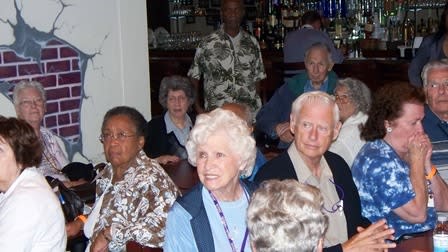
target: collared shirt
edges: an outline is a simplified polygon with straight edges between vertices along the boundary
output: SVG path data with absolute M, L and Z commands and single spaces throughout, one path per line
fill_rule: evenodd
M 442 141 L 448 140 L 448 122 L 445 121 L 439 118 L 430 108 L 426 103 L 425 106 L 425 115 L 422 121 L 422 124 L 426 134 L 427 134 L 431 141 L 431 142 Z
M 171 119 L 168 112 L 166 112 L 164 116 L 164 120 L 166 125 L 167 132 L 165 133 L 170 134 L 168 133 L 173 132 L 174 133 L 177 139 L 182 146 L 185 146 L 187 140 L 191 129 L 192 127 L 192 122 L 190 118 L 186 113 L 185 118 L 185 123 L 184 128 L 181 129 L 176 126 Z M 187 157 L 183 157 L 181 158 L 185 158 Z
M 240 32 L 241 36 L 239 48 L 235 48 L 231 40 L 221 26 L 221 28 L 207 36 L 203 39 L 196 50 L 194 60 L 187 75 L 198 80 L 203 74 L 204 80 L 204 101 L 205 109 L 210 110 L 221 106 L 226 102 L 230 102 L 247 104 L 251 109 L 254 116 L 261 106 L 261 100 L 257 93 L 256 87 L 256 83 L 266 77 L 260 49 L 257 40 L 246 32 L 241 30 Z
M 64 166 L 68 164 L 68 161 L 60 145 L 58 144 L 57 139 L 53 132 L 43 127 L 40 127 L 40 131 L 42 144 L 43 148 L 43 153 L 41 163 L 37 169 L 44 177 L 48 176 L 59 179 L 61 181 L 67 181 L 69 180 L 61 171 Z
M 108 246 L 109 250 L 114 251 L 120 251 L 126 246 L 126 242 L 132 240 L 146 246 L 155 247 L 162 247 L 164 239 L 165 223 L 170 208 L 179 194 L 177 187 L 161 166 L 156 161 L 147 157 L 143 151 L 140 151 L 124 174 L 124 179 L 112 184 L 113 172 L 112 164 L 108 164 L 104 169 L 97 182 L 97 196 L 104 195 L 99 216 L 96 222 L 91 240 L 92 241 L 96 238 L 105 227 L 110 227 L 112 239 Z
M 409 165 L 403 160 L 398 155 L 391 146 L 381 139 L 365 143 L 354 161 L 352 171 L 354 181 L 359 191 L 362 208 L 362 215 L 369 219 L 372 223 L 384 218 L 387 220 L 388 225 L 395 229 L 394 235 L 396 239 L 400 238 L 403 234 L 422 232 L 433 228 L 436 221 L 436 212 L 434 207 L 426 207 L 427 217 L 424 223 L 411 223 L 399 217 L 393 210 L 406 204 L 411 200 L 415 198 L 415 192 L 409 175 L 410 171 Z
M 345 160 L 347 164 L 351 167 L 354 159 L 362 147 L 365 143 L 365 140 L 361 139 L 360 134 L 360 130 L 359 126 L 367 121 L 368 117 L 367 115 L 361 112 L 359 112 L 351 116 L 343 123 L 341 129 L 337 138 L 331 145 L 329 151 L 333 152 L 341 156 Z
M 311 80 L 308 80 L 305 85 L 304 88 L 304 94 L 305 92 L 318 91 L 327 92 L 328 86 L 328 77 L 326 77 L 324 81 L 318 90 L 314 88 L 314 87 L 311 82 Z
M 321 172 L 320 178 L 315 177 L 305 163 L 298 152 L 294 144 L 292 144 L 287 150 L 292 162 L 298 178 L 299 182 L 313 186 L 319 189 L 324 201 L 324 213 L 328 216 L 329 222 L 328 228 L 325 234 L 324 243 L 324 247 L 330 247 L 347 241 L 347 224 L 344 212 L 343 212 L 342 208 L 333 212 L 332 211 L 340 201 L 334 182 L 333 175 L 324 157 L 322 157 L 320 162 Z

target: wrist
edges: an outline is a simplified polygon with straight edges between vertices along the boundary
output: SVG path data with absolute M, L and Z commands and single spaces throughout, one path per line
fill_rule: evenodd
M 425 177 L 427 180 L 431 180 L 433 177 L 437 175 L 438 171 L 435 165 L 432 165 L 431 168 L 432 169 L 428 172 L 427 173 L 425 176 Z
M 113 239 L 112 238 L 110 234 L 110 232 L 108 228 L 106 228 L 102 230 L 101 233 L 108 243 L 109 242 Z

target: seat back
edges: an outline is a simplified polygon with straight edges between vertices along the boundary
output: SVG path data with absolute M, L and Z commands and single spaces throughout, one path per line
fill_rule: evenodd
M 305 66 L 304 62 L 292 62 L 288 63 L 283 63 L 282 69 L 283 71 L 283 78 L 285 81 L 295 75 L 299 73 L 301 73 L 305 71 Z

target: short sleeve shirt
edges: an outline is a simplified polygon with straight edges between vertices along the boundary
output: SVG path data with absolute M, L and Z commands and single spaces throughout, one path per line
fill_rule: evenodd
M 241 37 L 239 41 L 239 46 L 235 47 L 229 37 L 222 28 L 205 37 L 196 50 L 196 52 L 193 63 L 187 75 L 198 80 L 203 74 L 204 78 L 204 103 L 207 110 L 222 106 L 226 102 L 247 104 L 255 115 L 261 106 L 261 100 L 256 91 L 256 82 L 266 78 L 261 52 L 258 43 L 255 38 L 244 31 L 240 31 Z
M 360 151 L 353 163 L 352 172 L 355 184 L 358 188 L 362 207 L 362 214 L 372 222 L 385 218 L 388 224 L 396 230 L 394 235 L 397 239 L 404 234 L 420 232 L 428 230 L 433 228 L 436 220 L 436 213 L 434 208 L 430 207 L 427 208 L 427 217 L 425 222 L 420 224 L 415 224 L 407 222 L 394 213 L 393 210 L 402 206 L 414 198 L 415 194 L 409 175 L 410 168 L 384 140 L 376 140 L 371 142 L 366 143 Z

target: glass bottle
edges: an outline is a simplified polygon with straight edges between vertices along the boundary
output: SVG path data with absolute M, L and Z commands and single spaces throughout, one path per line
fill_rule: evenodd
M 438 215 L 437 220 L 436 227 L 434 228 L 433 235 L 434 252 L 444 252 L 448 250 L 448 217 L 444 215 Z

